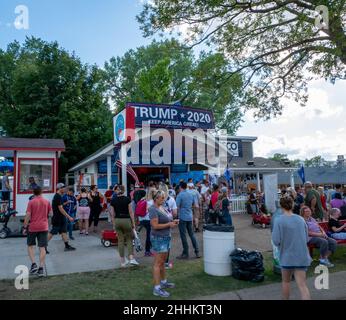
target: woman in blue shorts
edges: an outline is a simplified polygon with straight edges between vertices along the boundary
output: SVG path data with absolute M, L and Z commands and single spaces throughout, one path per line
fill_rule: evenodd
M 275 246 L 279 247 L 279 258 L 282 276 L 282 291 L 283 299 L 289 299 L 290 291 L 290 284 L 293 273 L 301 295 L 302 300 L 310 300 L 310 294 L 306 284 L 306 271 L 312 260 L 309 254 L 307 244 L 309 240 L 308 235 L 308 230 L 305 222 L 303 218 L 293 213 L 292 210 L 294 206 L 293 198 L 288 195 L 280 198 L 280 203 L 283 213 L 275 221 L 274 228 L 273 226 L 272 240 Z
M 165 263 L 170 248 L 171 236 L 171 228 L 176 227 L 180 220 L 172 220 L 172 216 L 168 213 L 164 207 L 165 197 L 165 193 L 162 191 L 157 191 L 153 197 L 154 204 L 149 209 L 149 214 L 151 225 L 151 238 L 152 250 L 156 252 L 153 268 L 153 275 L 154 285 L 153 294 L 156 296 L 165 297 L 169 297 L 170 294 L 163 289 L 174 288 L 174 284 L 167 281 L 165 273 Z

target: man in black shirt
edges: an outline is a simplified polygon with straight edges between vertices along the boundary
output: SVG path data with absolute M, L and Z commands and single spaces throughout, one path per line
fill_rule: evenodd
M 63 183 L 57 183 L 57 192 L 54 196 L 52 201 L 52 205 L 53 215 L 51 222 L 52 222 L 52 228 L 48 236 L 48 241 L 50 241 L 54 235 L 60 233 L 65 244 L 65 251 L 72 251 L 76 249 L 69 245 L 67 238 L 67 219 L 73 223 L 74 218 L 73 218 L 67 214 L 63 207 L 62 196 L 65 192 L 65 187 Z

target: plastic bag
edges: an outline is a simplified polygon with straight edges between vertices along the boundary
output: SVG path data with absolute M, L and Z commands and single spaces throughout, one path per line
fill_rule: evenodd
M 237 279 L 250 281 L 259 282 L 264 280 L 264 274 L 263 257 L 261 253 L 257 251 L 250 251 L 244 250 L 237 248 L 230 254 L 231 258 L 232 268 L 232 276 Z
M 138 252 L 139 252 L 143 250 L 142 246 L 141 241 L 136 230 L 134 228 L 133 230 L 134 239 L 133 241 L 133 245 L 137 253 Z

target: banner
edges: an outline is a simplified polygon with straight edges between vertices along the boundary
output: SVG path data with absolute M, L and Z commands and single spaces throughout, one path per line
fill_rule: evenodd
M 215 128 L 214 117 L 212 112 L 204 109 L 185 107 L 170 105 L 149 104 L 133 103 L 128 103 L 125 108 L 133 108 L 135 115 L 135 127 L 142 127 L 142 122 L 149 122 L 151 127 L 160 127 L 168 129 L 182 129 L 186 128 L 195 129 L 200 128 L 204 130 Z

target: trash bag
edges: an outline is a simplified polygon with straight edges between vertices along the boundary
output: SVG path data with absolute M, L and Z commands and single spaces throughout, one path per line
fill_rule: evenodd
M 233 277 L 239 280 L 244 280 L 248 281 L 259 282 L 264 280 L 264 274 L 263 257 L 261 253 L 257 251 L 249 251 L 238 248 L 233 250 L 231 254 L 232 274 Z

